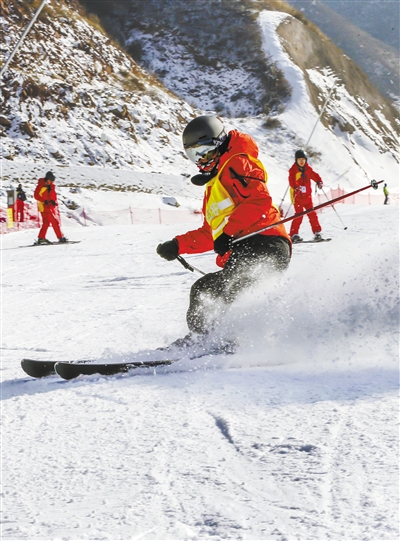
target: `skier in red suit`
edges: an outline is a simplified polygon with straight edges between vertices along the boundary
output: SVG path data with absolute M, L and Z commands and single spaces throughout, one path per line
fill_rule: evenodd
M 284 225 L 278 225 L 261 233 L 256 232 L 279 221 L 280 213 L 273 203 L 267 187 L 267 174 L 263 164 L 258 158 L 258 148 L 256 142 L 248 135 L 235 130 L 226 133 L 223 124 L 218 117 L 200 116 L 191 121 L 183 131 L 183 145 L 188 158 L 198 166 L 200 173 L 191 178 L 193 184 L 205 187 L 203 203 L 203 225 L 197 229 L 178 236 L 157 246 L 157 254 L 169 261 L 176 259 L 178 255 L 200 253 L 214 250 L 217 255 L 217 265 L 223 269 L 206 275 L 194 283 L 191 289 L 187 321 L 191 333 L 184 340 L 192 341 L 192 333 L 206 334 L 221 318 L 227 307 L 242 291 L 270 273 L 287 269 L 291 255 L 291 242 Z M 232 242 L 251 233 L 255 235 L 239 242 Z
M 56 208 L 58 204 L 57 199 L 57 195 L 54 183 L 55 177 L 53 173 L 50 171 L 46 173 L 45 178 L 40 178 L 37 185 L 34 193 L 34 197 L 38 202 L 38 209 L 42 217 L 42 226 L 40 230 L 36 244 L 51 244 L 51 242 L 46 239 L 46 234 L 50 224 L 53 228 L 55 233 L 60 243 L 65 243 L 67 240 L 61 231 L 59 217 L 59 215 Z
M 319 174 L 314 171 L 307 163 L 307 157 L 303 150 L 298 150 L 295 154 L 295 162 L 289 170 L 289 181 L 291 197 L 294 208 L 296 214 L 313 207 L 311 180 L 315 182 L 318 188 L 322 190 L 323 184 L 322 179 Z M 308 213 L 308 216 L 315 241 L 322 241 L 321 233 L 322 229 L 318 219 L 317 213 L 315 211 Z M 303 219 L 303 215 L 291 221 L 290 235 L 293 243 L 297 243 L 303 240 L 298 233 Z

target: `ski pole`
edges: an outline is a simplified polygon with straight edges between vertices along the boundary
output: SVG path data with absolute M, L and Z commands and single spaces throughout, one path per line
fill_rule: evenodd
M 291 203 L 286 213 L 285 214 L 284 218 L 286 218 L 293 204 L 294 203 Z
M 370 188 L 377 189 L 379 184 L 383 183 L 385 180 L 378 181 L 372 180 L 370 185 L 364 187 L 347 194 L 338 197 L 316 206 L 312 208 L 293 215 L 287 218 L 281 220 L 264 228 L 239 238 L 233 240 L 231 244 L 234 244 L 270 229 L 290 221 L 298 217 L 303 216 L 311 212 L 327 206 L 333 206 L 333 203 L 342 200 L 355 194 Z M 181 256 L 177 256 L 177 260 L 188 270 L 192 272 L 196 271 L 203 275 L 206 275 L 206 273 L 195 267 L 191 265 Z
M 342 224 L 344 228 L 344 230 L 347 230 L 347 225 L 346 227 L 339 215 L 334 205 L 332 203 L 332 208 L 335 212 L 338 218 Z M 326 193 L 322 187 L 322 192 L 323 192 L 327 200 L 329 201 L 329 199 Z
M 278 208 L 281 214 L 282 217 L 283 212 L 282 205 L 289 189 L 289 185 L 288 185 L 282 198 Z
M 8 66 L 15 54 L 21 44 L 36 20 L 40 13 L 42 9 L 48 0 L 43 0 L 41 4 L 34 15 L 34 16 L 25 30 L 16 45 L 9 57 L 4 64 L 1 69 L 0 74 L 0 78 L 2 77 Z
M 177 260 L 183 265 L 185 269 L 189 270 L 192 272 L 196 271 L 203 275 L 206 275 L 206 273 L 195 267 L 191 265 L 181 256 L 177 256 Z
M 303 216 L 311 212 L 315 211 L 319 209 L 328 206 L 332 206 L 336 202 L 344 199 L 362 191 L 370 188 L 377 189 L 379 184 L 383 183 L 385 180 L 378 181 L 372 180 L 370 185 L 364 187 L 359 189 L 352 192 L 328 201 L 304 211 L 283 219 L 264 228 L 239 238 L 233 240 L 231 244 L 236 244 L 236 243 L 260 233 L 273 228 L 277 226 L 290 221 L 298 217 Z
M 333 210 L 334 210 L 338 217 L 344 227 L 344 230 L 347 230 L 347 228 L 341 219 L 337 211 L 333 205 L 332 206 Z M 352 167 L 352 164 L 348 169 L 337 178 L 337 182 L 341 178 L 346 174 L 347 174 Z M 327 200 L 329 200 L 328 197 L 323 189 L 324 188 L 321 188 Z M 317 193 L 317 184 L 316 186 L 315 193 Z
M 314 126 L 307 142 L 305 146 L 305 149 L 307 149 L 313 134 L 316 128 L 318 123 L 320 120 L 327 105 L 328 101 L 329 101 L 334 89 L 335 89 L 335 84 L 331 89 L 327 98 L 323 106 L 316 122 Z

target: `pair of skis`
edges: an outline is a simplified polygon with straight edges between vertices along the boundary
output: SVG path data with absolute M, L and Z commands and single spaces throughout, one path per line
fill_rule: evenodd
M 57 374 L 64 379 L 72 379 L 82 376 L 90 376 L 96 374 L 103 376 L 112 376 L 140 368 L 153 369 L 170 365 L 179 361 L 198 359 L 202 357 L 218 355 L 232 355 L 236 352 L 238 345 L 235 340 L 222 340 L 218 338 L 212 338 L 205 341 L 194 341 L 189 344 L 181 346 L 172 345 L 167 347 L 138 353 L 134 359 L 117 363 L 98 360 L 76 361 L 44 361 L 37 359 L 23 359 L 20 364 L 24 372 L 34 378 L 43 378 Z
M 134 359 L 117 363 L 98 360 L 56 361 L 46 361 L 34 359 L 25 359 L 21 360 L 21 366 L 25 373 L 34 378 L 40 378 L 57 375 L 67 380 L 73 379 L 82 375 L 96 375 L 109 376 L 128 372 L 139 369 L 154 369 L 170 365 L 181 360 L 193 360 L 208 356 L 223 355 L 231 355 L 236 352 L 238 345 L 235 341 L 210 340 L 206 343 L 202 342 L 194 342 L 190 345 L 181 347 L 171 346 L 150 351 L 139 352 Z
M 49 241 L 45 243 L 38 243 L 36 242 L 30 245 L 20 246 L 23 247 L 42 246 L 54 246 L 63 245 L 80 243 L 82 241 L 69 240 L 68 241 L 62 242 L 51 242 Z
M 321 238 L 323 239 L 315 240 L 313 239 L 309 240 L 305 240 L 295 241 L 292 243 L 296 245 L 298 244 L 315 243 L 319 243 L 328 242 L 332 240 L 331 238 Z

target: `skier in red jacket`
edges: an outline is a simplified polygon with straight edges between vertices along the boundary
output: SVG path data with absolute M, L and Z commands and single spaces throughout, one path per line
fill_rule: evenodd
M 316 183 L 318 188 L 322 190 L 323 184 L 320 175 L 313 170 L 307 163 L 307 156 L 303 150 L 298 150 L 295 154 L 295 162 L 289 170 L 289 181 L 291 197 L 294 208 L 296 214 L 313 207 L 311 181 L 312 180 Z M 317 213 L 313 211 L 307 214 L 309 219 L 315 241 L 322 241 L 321 233 L 322 229 L 318 219 Z M 293 243 L 299 243 L 303 240 L 298 233 L 304 216 L 300 216 L 292 221 L 290 231 L 290 235 Z
M 249 135 L 233 130 L 226 134 L 223 123 L 217 116 L 201 116 L 189 122 L 183 133 L 183 145 L 188 158 L 198 166 L 200 173 L 191 178 L 193 184 L 205 187 L 203 206 L 203 226 L 157 246 L 157 254 L 169 261 L 176 259 L 178 255 L 200 253 L 214 250 L 217 254 L 217 264 L 222 270 L 205 275 L 195 282 L 191 288 L 187 322 L 191 332 L 179 345 L 193 342 L 193 333 L 206 334 L 225 312 L 226 308 L 244 288 L 248 287 L 272 271 L 282 271 L 288 267 L 291 255 L 291 240 L 282 224 L 261 233 L 258 231 L 280 220 L 279 210 L 274 206 L 266 184 L 267 174 L 263 164 L 258 159 L 258 148 L 256 143 Z M 252 233 L 256 234 L 244 240 L 233 244 L 234 240 Z M 210 301 L 213 307 L 211 316 Z
M 45 178 L 40 178 L 34 192 L 34 197 L 38 202 L 38 209 L 42 217 L 42 226 L 40 230 L 36 244 L 51 244 L 51 242 L 46 239 L 46 234 L 50 224 L 53 228 L 58 239 L 59 243 L 65 243 L 67 240 L 61 231 L 58 212 L 56 210 L 57 204 L 57 196 L 54 184 L 55 177 L 53 173 L 50 171 L 46 173 Z

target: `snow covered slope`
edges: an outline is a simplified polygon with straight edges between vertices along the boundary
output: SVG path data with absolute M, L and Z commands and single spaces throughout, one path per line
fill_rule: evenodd
M 262 31 L 265 53 L 274 60 L 282 71 L 293 89 L 291 98 L 286 108 L 277 118 L 281 122 L 283 129 L 275 131 L 291 143 L 293 155 L 296 148 L 306 147 L 314 165 L 317 165 L 325 181 L 334 184 L 339 181 L 339 176 L 350 187 L 355 188 L 365 181 L 374 178 L 387 179 L 395 190 L 398 191 L 399 171 L 398 139 L 395 130 L 385 116 L 385 112 L 371 95 L 369 103 L 366 98 L 351 93 L 348 84 L 344 83 L 340 70 L 329 67 L 329 62 L 324 66 L 319 66 L 315 59 L 321 46 L 318 42 L 312 40 L 306 26 L 292 16 L 281 12 L 265 11 L 260 14 L 259 23 Z M 317 95 L 318 106 L 316 110 L 310 98 L 310 91 Z M 323 121 L 317 121 L 324 107 Z M 287 158 L 289 151 L 279 153 Z M 340 65 L 340 60 L 335 60 L 336 68 Z M 299 45 L 307 42 L 307 48 Z M 346 70 L 346 65 L 342 64 L 341 69 Z M 290 134 L 295 135 L 290 142 Z
M 295 246 L 291 265 L 283 276 L 269 276 L 259 288 L 244 295 L 231 309 L 223 327 L 238 338 L 241 346 L 236 355 L 185 361 L 154 373 L 103 378 L 94 376 L 66 382 L 55 376 L 36 382 L 22 373 L 19 364 L 21 357 L 52 359 L 100 358 L 116 361 L 166 344 L 186 332 L 185 318 L 189 289 L 196 277 L 175 262 L 162 261 L 155 253 L 156 244 L 190 228 L 194 224 L 89 228 L 65 226 L 66 235 L 83 241 L 78 245 L 31 248 L 17 248 L 31 242 L 33 235 L 28 231 L 3 236 L 2 472 L 4 489 L 2 537 L 7 540 L 36 539 L 178 540 L 200 539 L 337 540 L 392 541 L 398 537 L 398 308 L 398 208 L 384 205 L 377 207 L 340 206 L 340 213 L 349 228 L 344 232 L 331 208 L 320 215 L 325 234 L 334 238 L 329 244 Z M 187 258 L 203 271 L 216 270 L 213 253 Z M 308 225 L 304 224 L 304 236 L 312 235 Z
M 399 45 L 400 35 L 399 28 L 400 12 L 396 2 L 376 0 L 365 0 L 358 2 L 351 0 L 315 0 L 311 1 L 297 0 L 290 0 L 289 3 L 298 9 L 310 20 L 315 24 L 367 74 L 369 78 L 382 94 L 394 100 L 398 109 L 400 101 Z

